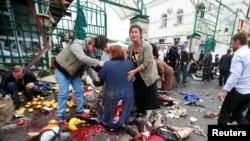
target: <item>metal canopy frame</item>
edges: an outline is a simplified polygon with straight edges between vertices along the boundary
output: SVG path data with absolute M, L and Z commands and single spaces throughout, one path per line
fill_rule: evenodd
M 146 15 L 146 9 L 144 4 L 144 0 L 99 0 L 108 4 L 110 4 L 110 7 L 117 13 L 121 20 L 128 19 L 126 18 L 131 18 L 132 16 L 139 15 Z

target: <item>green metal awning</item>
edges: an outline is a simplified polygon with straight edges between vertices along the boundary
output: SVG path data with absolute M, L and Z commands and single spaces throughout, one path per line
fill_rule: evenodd
M 146 13 L 142 13 L 145 12 L 145 8 L 143 0 L 118 0 L 120 1 L 114 0 L 100 0 L 108 4 L 110 4 L 109 6 L 115 11 L 120 18 L 122 20 L 130 18 L 136 15 L 141 15 Z

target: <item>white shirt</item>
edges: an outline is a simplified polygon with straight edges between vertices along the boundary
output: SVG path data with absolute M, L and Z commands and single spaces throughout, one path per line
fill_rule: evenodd
M 210 53 L 212 54 L 212 63 L 215 63 L 215 53 L 214 52 Z
M 158 52 L 158 59 L 160 60 L 164 60 L 164 55 L 165 57 L 164 51 L 160 50 Z
M 228 78 L 226 83 L 223 88 L 224 89 L 228 91 L 231 91 L 233 87 L 240 93 L 243 94 L 250 94 L 250 72 L 249 74 L 250 66 L 250 50 L 247 45 L 244 45 L 236 50 L 231 61 L 230 72 L 229 78 Z

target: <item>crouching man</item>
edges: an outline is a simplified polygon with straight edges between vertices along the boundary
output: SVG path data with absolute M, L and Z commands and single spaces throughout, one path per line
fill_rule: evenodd
M 24 69 L 20 66 L 17 65 L 12 67 L 7 71 L 3 74 L 2 79 L 0 85 L 0 91 L 3 95 L 4 99 L 8 100 L 13 99 L 13 102 L 16 107 L 16 109 L 18 109 L 20 105 L 20 99 L 18 93 L 19 92 L 23 92 L 23 93 L 25 97 L 28 101 L 33 99 L 33 95 L 38 92 L 38 88 L 39 89 L 36 85 L 38 84 L 38 82 L 37 78 L 32 71 Z

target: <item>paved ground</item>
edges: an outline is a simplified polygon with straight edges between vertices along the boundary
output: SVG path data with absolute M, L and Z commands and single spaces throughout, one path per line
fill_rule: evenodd
M 188 83 L 187 87 L 181 87 L 176 89 L 176 91 L 172 91 L 168 92 L 167 96 L 174 98 L 178 103 L 179 101 L 179 106 L 183 107 L 187 109 L 187 115 L 178 119 L 174 118 L 168 118 L 168 123 L 172 125 L 183 127 L 184 126 L 192 127 L 199 126 L 207 134 L 207 125 L 212 124 L 216 124 L 217 122 L 216 118 L 204 118 L 203 116 L 205 112 L 210 111 L 219 112 L 222 102 L 217 100 L 216 96 L 220 89 L 222 88 L 218 86 L 218 79 L 212 80 L 203 84 L 200 83 L 200 81 L 193 80 L 192 78 L 188 78 Z M 28 139 L 27 132 L 32 131 L 39 131 L 43 126 L 47 125 L 48 120 L 53 119 L 55 116 L 49 116 L 45 114 L 38 111 L 35 111 L 34 113 L 26 115 L 32 120 L 23 125 L 8 131 L 0 130 L 0 137 L 5 141 L 25 141 Z M 96 131 L 99 127 L 95 125 L 91 125 L 89 126 L 81 127 L 78 131 L 72 134 L 75 141 L 107 141 L 116 140 L 127 141 L 129 137 L 128 135 L 123 133 L 111 132 L 103 129 L 101 133 L 96 133 Z M 178 95 L 177 93 L 178 91 L 187 92 L 191 92 L 198 96 L 201 100 L 196 104 L 201 104 L 202 106 L 191 105 L 187 105 L 183 95 Z M 199 134 L 194 133 L 188 138 L 184 141 L 207 141 L 207 137 Z M 167 106 L 162 106 L 160 110 L 164 115 L 167 115 Z M 191 121 L 190 118 L 196 118 L 198 121 Z

